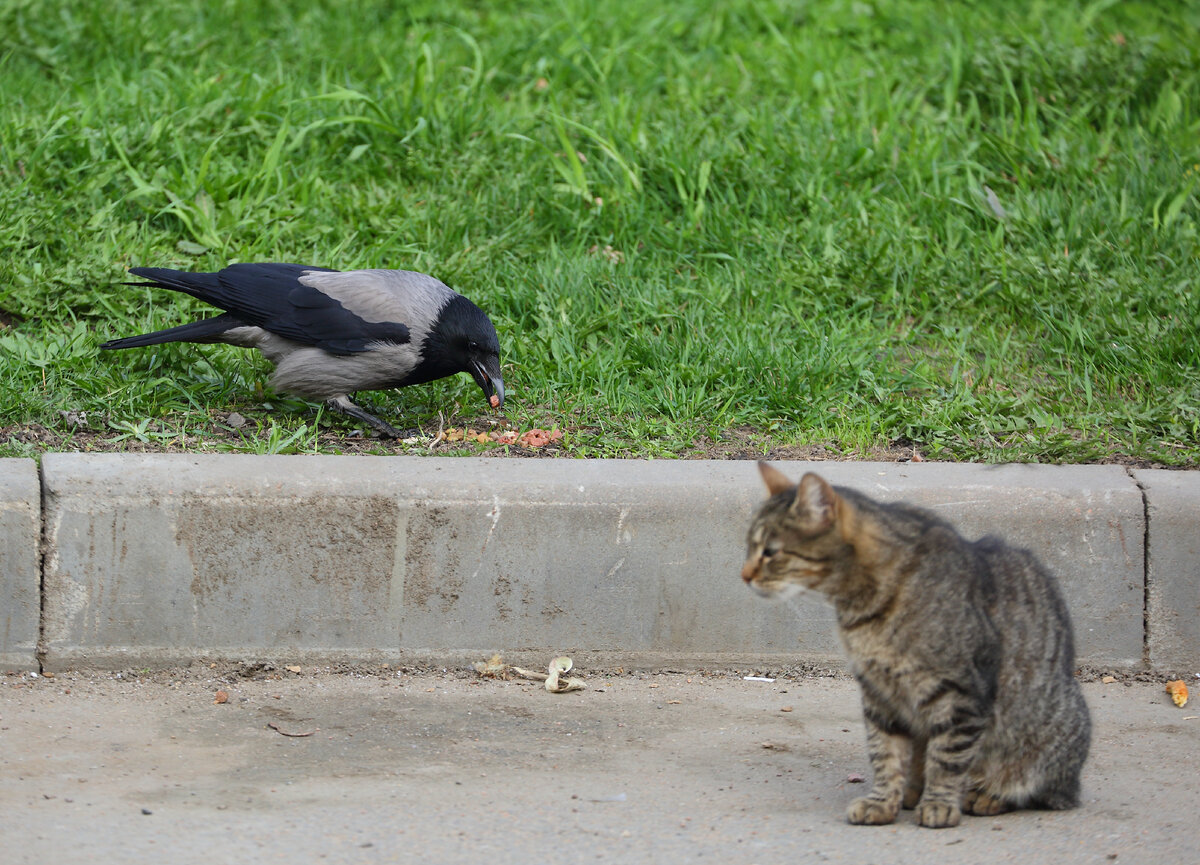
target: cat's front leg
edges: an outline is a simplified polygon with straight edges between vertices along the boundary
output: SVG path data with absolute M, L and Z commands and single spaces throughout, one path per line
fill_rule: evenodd
M 916 807 L 924 791 L 924 777 L 926 753 L 926 738 L 922 736 L 917 736 L 913 738 L 912 752 L 902 804 L 905 809 L 912 809 Z
M 918 824 L 931 828 L 946 828 L 956 826 L 961 822 L 963 794 L 978 751 L 979 742 L 987 723 L 987 712 L 983 705 L 963 693 L 950 691 L 930 707 L 932 719 L 926 748 L 924 791 L 915 809 Z
M 898 732 L 889 732 L 872 718 L 872 712 L 868 709 L 865 713 L 869 757 L 873 768 L 873 786 L 870 793 L 851 802 L 847 810 L 848 823 L 859 825 L 879 825 L 893 823 L 899 811 L 905 787 L 905 771 L 911 760 L 911 740 L 908 735 Z

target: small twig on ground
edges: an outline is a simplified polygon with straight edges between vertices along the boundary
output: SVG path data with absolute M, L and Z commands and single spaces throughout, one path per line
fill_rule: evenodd
M 439 410 L 438 414 L 439 422 L 439 428 L 436 435 L 429 445 L 429 450 L 432 451 L 439 443 L 445 439 L 445 430 L 443 413 Z
M 275 722 L 268 722 L 266 726 L 274 730 L 285 737 L 293 737 L 297 738 L 313 736 L 319 729 L 307 732 L 290 732 L 282 730 Z

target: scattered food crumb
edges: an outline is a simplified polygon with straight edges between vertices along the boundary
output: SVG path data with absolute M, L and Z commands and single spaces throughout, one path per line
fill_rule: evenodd
M 464 441 L 482 444 L 493 443 L 505 445 L 516 445 L 532 449 L 537 449 L 561 440 L 564 434 L 558 429 L 549 430 L 534 428 L 522 433 L 512 429 L 487 432 L 469 428 L 458 428 L 450 427 L 441 433 L 439 439 L 450 443 Z
M 1187 687 L 1183 679 L 1167 682 L 1165 690 L 1170 696 L 1175 705 L 1182 708 L 1187 704 L 1189 696 Z
M 487 662 L 477 662 L 472 666 L 480 676 L 508 680 L 518 678 L 544 682 L 545 689 L 553 693 L 563 693 L 586 689 L 586 685 L 581 678 L 561 678 L 573 670 L 573 660 L 565 655 L 552 659 L 546 673 L 533 671 L 506 664 L 500 654 L 495 654 Z
M 789 706 L 782 707 L 780 710 L 782 712 L 792 712 L 794 708 L 794 707 L 789 705 Z
M 518 442 L 525 447 L 534 448 L 539 448 L 563 438 L 561 431 L 555 430 L 546 430 L 534 428 L 519 437 Z
M 216 704 L 224 704 L 228 702 L 229 696 L 227 692 L 223 690 L 218 690 L 215 694 L 213 702 Z
M 1110 684 L 1116 682 L 1116 677 L 1111 675 L 1107 675 L 1102 677 L 1101 682 L 1105 684 Z
M 501 655 L 497 653 L 492 656 L 488 661 L 482 662 L 476 662 L 473 666 L 477 673 L 482 676 L 492 678 L 505 678 L 505 675 L 507 667 Z

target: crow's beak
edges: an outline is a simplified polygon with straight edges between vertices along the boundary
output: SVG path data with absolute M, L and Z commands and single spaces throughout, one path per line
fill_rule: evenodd
M 472 358 L 470 362 L 470 372 L 473 378 L 482 390 L 492 406 L 497 409 L 502 408 L 505 397 L 505 393 L 503 381 L 500 371 L 498 357 L 491 356 L 481 359 Z

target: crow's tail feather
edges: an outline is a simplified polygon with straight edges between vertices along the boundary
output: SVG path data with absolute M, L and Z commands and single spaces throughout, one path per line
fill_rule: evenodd
M 244 326 L 244 323 L 230 314 L 226 313 L 214 317 L 175 327 L 145 334 L 111 340 L 99 345 L 100 349 L 122 349 L 147 346 L 171 342 L 209 343 L 222 341 L 220 337 L 229 329 Z
M 146 283 L 127 283 L 133 285 L 161 287 L 182 292 L 202 300 L 209 301 L 214 292 L 220 293 L 221 287 L 218 274 L 211 272 L 196 272 L 180 271 L 167 268 L 147 267 L 135 267 L 128 269 L 130 273 L 150 281 Z

